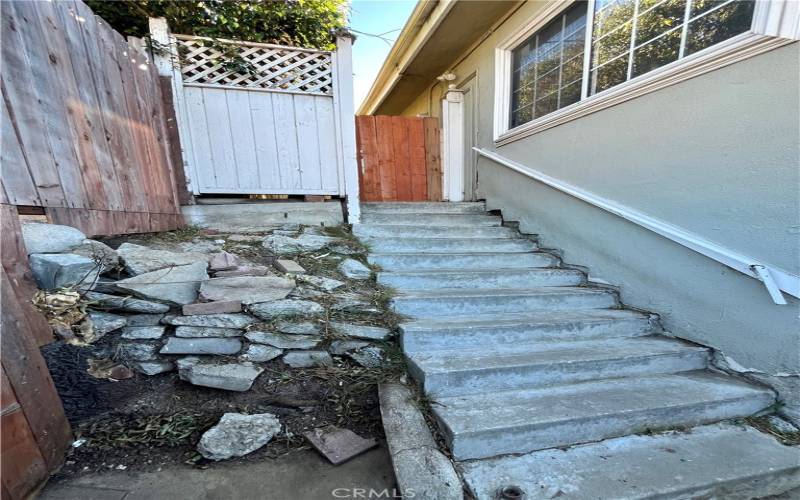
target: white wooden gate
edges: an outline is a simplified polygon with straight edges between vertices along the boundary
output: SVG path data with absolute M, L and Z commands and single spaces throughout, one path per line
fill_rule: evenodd
M 357 181 L 352 84 L 351 38 L 338 37 L 336 52 L 249 42 L 225 42 L 225 48 L 234 50 L 237 57 L 233 61 L 229 54 L 223 55 L 208 38 L 183 35 L 170 35 L 163 19 L 150 19 L 152 39 L 170 47 L 168 61 L 160 61 L 159 68 L 172 77 L 186 174 L 190 190 L 195 194 L 302 194 L 348 196 L 356 200 L 355 204 L 348 203 L 351 217 L 357 209 Z

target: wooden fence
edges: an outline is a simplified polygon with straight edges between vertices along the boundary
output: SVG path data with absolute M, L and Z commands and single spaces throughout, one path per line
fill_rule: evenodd
M 42 207 L 51 222 L 77 227 L 89 235 L 143 232 L 172 229 L 182 225 L 174 171 L 183 167 L 174 164 L 169 147 L 181 147 L 167 141 L 167 121 L 173 108 L 165 106 L 158 74 L 145 55 L 130 45 L 80 1 L 61 0 L 57 2 L 6 1 L 2 3 L 2 183 L 0 202 L 13 205 Z
M 16 208 L 8 205 L 0 205 L 0 219 L 2 223 L 2 265 L 0 269 L 0 349 L 2 356 L 0 367 L 0 426 L 2 430 L 2 445 L 0 452 L 2 499 L 24 499 L 48 477 L 49 473 L 61 465 L 72 436 L 60 401 L 39 347 L 52 339 L 51 328 L 42 315 L 33 308 L 30 301 L 36 288 L 30 275 L 27 254 L 21 236 Z
M 0 412 L 2 433 L 0 493 L 3 499 L 25 499 L 61 464 L 71 439 L 70 428 L 39 347 L 53 340 L 51 328 L 30 303 L 35 288 L 20 231 L 18 213 L 22 209 L 45 214 L 50 222 L 77 227 L 88 235 L 116 234 L 174 229 L 183 225 L 177 194 L 186 188 L 177 184 L 173 175 L 182 167 L 175 164 L 177 140 L 171 103 L 161 87 L 168 89 L 146 56 L 128 43 L 79 0 L 51 1 L 3 1 L 0 7 L 3 67 L 0 76 L 2 130 L 0 192 L 0 219 L 2 223 L 2 266 L 0 270 L 0 342 L 3 356 L 0 365 Z
M 356 130 L 361 201 L 442 201 L 442 174 L 440 156 L 439 126 L 437 118 L 390 116 L 356 116 Z

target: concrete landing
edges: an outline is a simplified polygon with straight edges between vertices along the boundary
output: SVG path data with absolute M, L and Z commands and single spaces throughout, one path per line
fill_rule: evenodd
M 313 451 L 292 452 L 277 458 L 250 462 L 235 462 L 216 464 L 206 469 L 194 468 L 180 464 L 154 472 L 111 471 L 101 474 L 92 474 L 62 482 L 52 481 L 44 489 L 38 498 L 42 500 L 171 500 L 183 499 L 230 500 L 298 499 L 323 500 L 339 498 L 357 498 L 354 489 L 388 491 L 382 498 L 393 498 L 395 483 L 391 462 L 386 448 L 381 446 L 338 466 L 332 465 Z
M 558 498 L 562 500 L 593 499 L 662 499 L 716 498 L 728 500 L 758 498 L 777 494 L 800 486 L 800 450 L 782 445 L 767 435 L 749 427 L 720 424 L 693 428 L 686 433 L 674 432 L 651 436 L 628 436 L 562 450 L 554 449 L 522 455 L 460 463 L 466 485 L 478 500 L 495 499 L 498 489 L 513 485 L 523 489 L 527 500 Z
M 181 209 L 187 223 L 206 229 L 229 232 L 238 232 L 243 233 L 264 231 L 265 226 L 277 226 L 288 223 L 295 223 L 307 225 L 316 225 L 335 226 L 343 223 L 342 205 L 338 201 L 334 200 L 329 202 L 278 202 L 183 206 Z

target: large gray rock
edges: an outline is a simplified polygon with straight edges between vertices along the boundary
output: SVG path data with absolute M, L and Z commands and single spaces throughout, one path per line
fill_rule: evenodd
M 238 337 L 242 336 L 244 332 L 240 329 L 230 328 L 200 327 L 190 326 L 178 326 L 175 331 L 175 336 L 183 338 L 225 338 Z
M 123 297 L 95 292 L 86 292 L 85 298 L 97 304 L 98 307 L 127 312 L 155 314 L 169 312 L 169 305 L 128 297 Z
M 212 254 L 222 251 L 224 243 L 216 240 L 210 240 L 206 238 L 196 238 L 191 241 L 186 242 L 182 242 L 177 245 L 179 249 L 183 252 L 195 253 Z
M 47 290 L 78 285 L 90 287 L 97 278 L 100 272 L 100 265 L 89 258 L 74 254 L 31 254 L 30 259 L 30 267 L 37 284 L 39 288 Z
M 210 327 L 215 328 L 234 328 L 241 329 L 257 322 L 256 318 L 245 314 L 227 313 L 218 314 L 191 316 L 184 316 L 170 315 L 165 317 L 162 321 L 167 324 L 178 326 Z
M 287 364 L 292 367 L 299 368 L 304 368 L 316 366 L 333 366 L 333 360 L 330 355 L 330 354 L 325 351 L 293 351 L 284 355 L 282 359 Z
M 104 273 L 113 270 L 119 266 L 119 257 L 116 251 L 107 245 L 99 241 L 89 239 L 85 239 L 81 244 L 70 249 L 69 253 L 83 256 L 91 259 L 98 264 Z
M 336 355 L 344 355 L 352 351 L 366 347 L 370 345 L 368 342 L 361 341 L 347 340 L 338 340 L 332 342 L 329 348 L 330 353 Z
M 151 376 L 154 375 L 171 371 L 176 367 L 171 361 L 157 361 L 146 361 L 135 363 L 133 364 L 133 368 L 137 371 L 145 375 Z
M 173 337 L 168 339 L 166 343 L 160 350 L 160 354 L 192 354 L 215 355 L 230 355 L 238 353 L 241 349 L 242 345 L 240 340 L 233 338 L 179 338 Z
M 382 312 L 381 309 L 363 297 L 355 294 L 348 294 L 340 297 L 331 307 L 333 311 L 350 313 L 355 314 L 378 314 Z
M 371 278 L 371 270 L 366 266 L 360 262 L 354 259 L 346 259 L 340 263 L 338 267 L 341 273 L 349 279 L 358 280 L 365 280 Z
M 43 253 L 58 253 L 67 251 L 71 248 L 80 245 L 87 237 L 79 230 L 69 226 L 41 223 L 27 222 L 21 224 L 22 235 L 26 248 L 28 254 Z
M 240 360 L 253 362 L 266 362 L 276 358 L 282 354 L 283 354 L 283 350 L 267 345 L 253 344 L 248 346 L 248 347 L 243 354 L 239 356 Z
M 134 314 L 126 316 L 128 326 L 136 327 L 149 326 L 154 326 L 159 325 L 165 314 Z
M 210 256 L 201 253 L 193 252 L 173 252 L 165 250 L 159 250 L 140 245 L 129 243 L 124 243 L 117 248 L 117 253 L 122 260 L 126 271 L 135 276 L 166 268 L 201 263 L 207 265 Z
M 369 346 L 350 351 L 344 354 L 360 365 L 367 368 L 377 368 L 383 366 L 386 362 L 384 351 L 380 347 L 374 346 Z
M 206 301 L 223 301 L 238 300 L 246 305 L 254 303 L 271 301 L 285 298 L 295 286 L 294 280 L 271 276 L 242 276 L 238 277 L 213 278 L 203 282 L 200 288 L 200 299 Z
M 252 342 L 271 345 L 271 346 L 283 349 L 305 349 L 314 347 L 322 341 L 322 337 L 314 335 L 283 335 L 271 332 L 257 331 L 250 331 L 245 334 L 245 337 Z
M 157 346 L 153 344 L 143 343 L 124 343 L 117 345 L 116 357 L 126 361 L 149 361 L 155 359 L 157 356 Z
M 240 392 L 248 390 L 259 375 L 263 372 L 262 368 L 256 367 L 249 363 L 209 364 L 199 362 L 192 358 L 177 361 L 180 379 L 196 385 Z
M 142 274 L 117 282 L 116 286 L 123 290 L 129 291 L 140 297 L 158 300 L 178 305 L 183 305 L 195 302 L 197 298 L 197 294 L 202 282 L 208 279 L 205 262 L 197 262 L 193 264 L 162 269 Z
M 331 292 L 345 285 L 345 283 L 341 281 L 329 278 L 310 275 L 302 275 L 296 277 L 297 281 L 307 283 L 327 292 Z
M 283 320 L 275 322 L 274 326 L 277 331 L 284 334 L 303 335 L 312 335 L 319 334 L 321 330 L 321 325 L 317 323 L 307 322 L 293 322 Z
M 117 330 L 126 326 L 127 322 L 126 317 L 110 313 L 99 311 L 89 311 L 87 317 L 84 321 L 87 321 L 91 323 L 91 328 L 95 340 L 110 332 Z
M 283 299 L 274 301 L 254 304 L 250 305 L 249 309 L 251 313 L 264 320 L 270 320 L 278 318 L 298 316 L 310 316 L 322 314 L 325 310 L 321 305 L 315 302 L 304 300 Z
M 132 340 L 152 340 L 161 338 L 163 335 L 166 327 L 162 326 L 144 326 L 140 327 L 125 327 L 122 331 L 120 338 Z
M 389 336 L 390 330 L 386 328 L 338 322 L 331 321 L 330 325 L 335 331 L 350 337 L 377 340 L 384 340 Z
M 248 454 L 267 444 L 275 434 L 279 433 L 281 429 L 280 423 L 275 415 L 268 413 L 249 415 L 234 413 L 226 413 L 215 426 L 205 432 L 201 438 L 197 448 L 201 455 L 207 459 L 218 461 Z
M 269 236 L 263 241 L 263 246 L 276 255 L 296 255 L 302 253 L 319 250 L 332 243 L 338 240 L 332 237 L 309 234 L 303 234 L 295 238 L 288 236 L 278 234 Z

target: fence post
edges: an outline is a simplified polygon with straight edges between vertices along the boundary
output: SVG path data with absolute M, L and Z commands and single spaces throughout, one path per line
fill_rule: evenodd
M 442 102 L 442 159 L 443 169 L 444 199 L 452 202 L 463 201 L 464 197 L 464 140 L 463 91 L 450 87 Z
M 353 90 L 352 47 L 353 38 L 349 35 L 339 35 L 336 40 L 334 94 L 337 103 L 336 110 L 341 150 L 340 157 L 343 164 L 344 190 L 347 204 L 348 220 L 351 224 L 358 224 L 360 220 L 360 200 L 357 162 L 356 155 L 355 116 Z
M 165 18 L 149 18 L 149 25 L 150 36 L 153 43 L 153 62 L 160 76 L 165 76 L 171 79 L 172 101 L 180 138 L 179 142 L 186 185 L 185 189 L 195 195 L 199 193 L 193 159 L 189 157 L 191 153 L 191 138 L 186 120 L 185 102 L 183 96 L 183 81 L 178 58 L 177 46 L 169 31 L 168 25 Z

